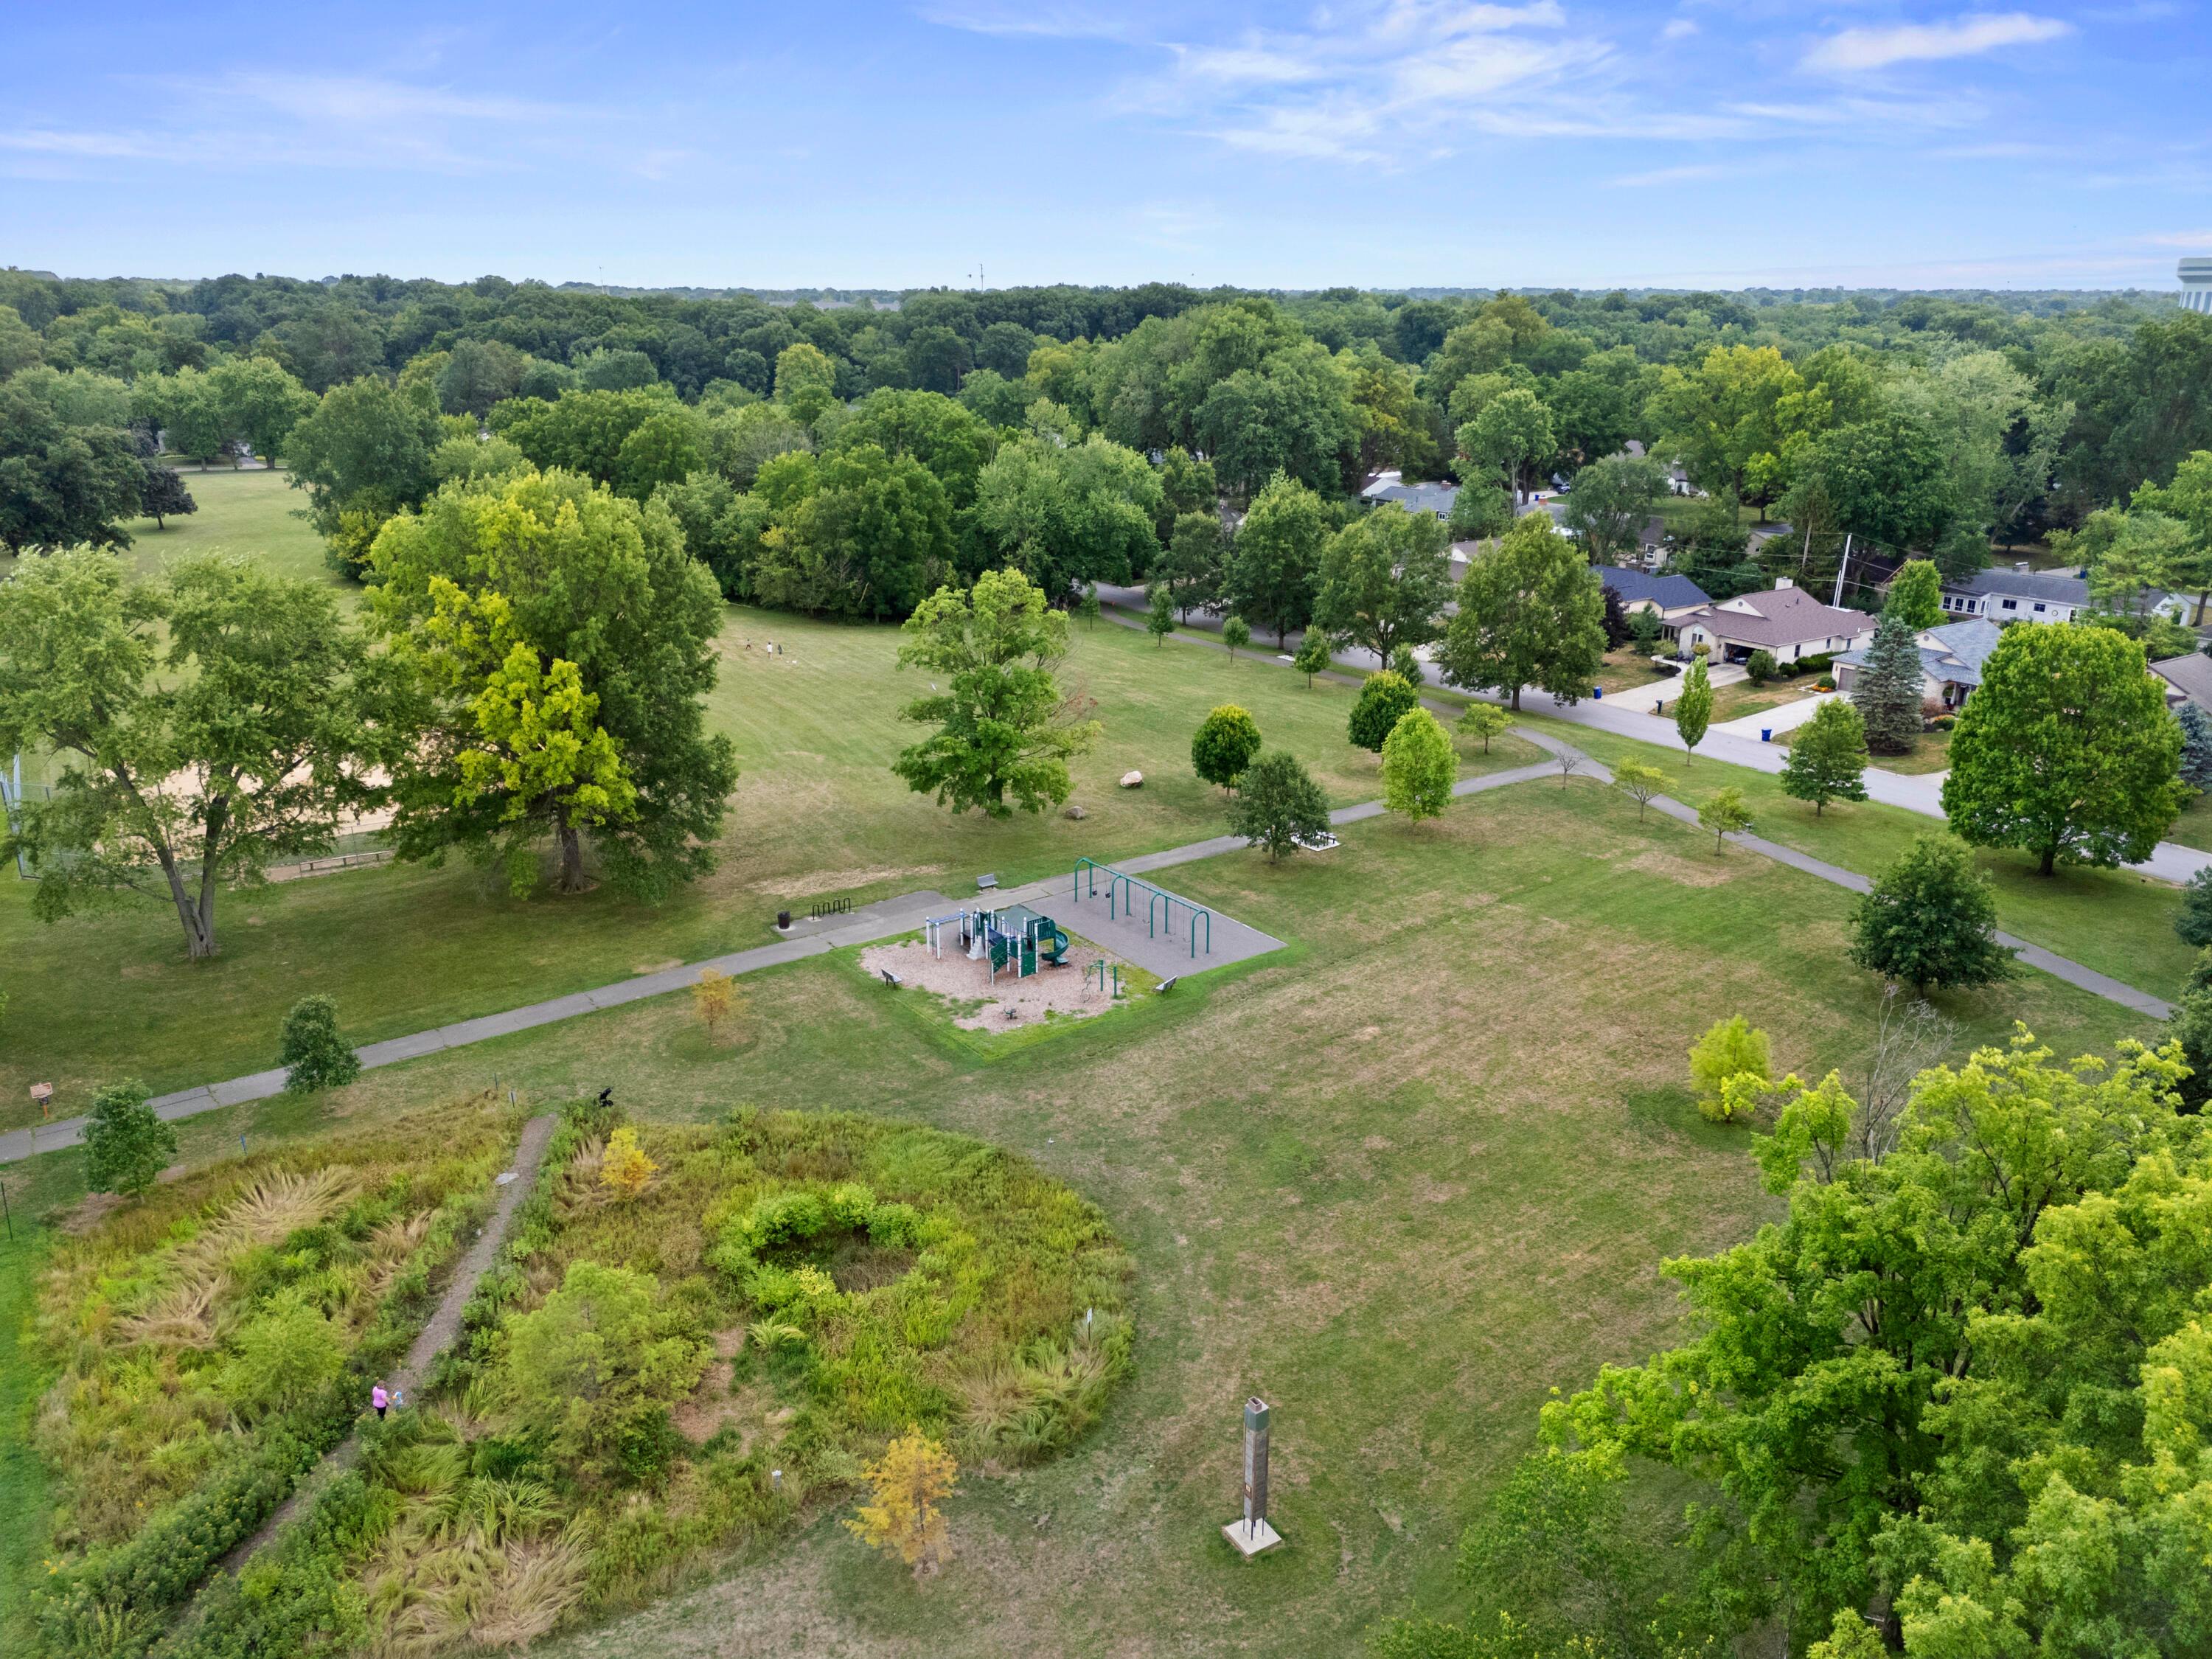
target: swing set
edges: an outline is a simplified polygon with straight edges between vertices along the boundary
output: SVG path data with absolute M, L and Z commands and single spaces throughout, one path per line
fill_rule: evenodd
M 1075 862 L 1072 896 L 1078 902 L 1098 894 L 1100 878 L 1104 878 L 1109 921 L 1126 915 L 1133 920 L 1135 899 L 1141 894 L 1146 901 L 1148 936 L 1158 938 L 1163 932 L 1172 939 L 1178 910 L 1186 914 L 1190 957 L 1194 960 L 1200 951 L 1200 925 L 1204 924 L 1204 951 L 1211 955 L 1211 911 L 1102 863 L 1083 856 Z

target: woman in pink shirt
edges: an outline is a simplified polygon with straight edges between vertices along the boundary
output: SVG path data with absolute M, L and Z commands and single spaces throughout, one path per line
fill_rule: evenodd
M 379 1382 L 372 1388 L 371 1403 L 380 1421 L 385 1419 L 389 1401 L 386 1389 Z

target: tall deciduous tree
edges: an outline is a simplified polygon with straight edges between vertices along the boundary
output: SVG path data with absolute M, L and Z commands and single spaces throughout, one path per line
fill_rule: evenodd
M 976 807 L 994 818 L 1010 817 L 1016 808 L 1034 812 L 1064 803 L 1073 788 L 1066 762 L 1093 746 L 1101 728 L 1062 696 L 1054 674 L 1069 648 L 1069 621 L 1020 570 L 984 572 L 968 592 L 941 587 L 906 623 L 898 666 L 923 670 L 940 680 L 945 689 L 907 703 L 902 717 L 939 726 L 936 733 L 902 751 L 893 769 L 917 793 L 931 793 L 957 812 Z
M 208 370 L 208 385 L 227 436 L 244 440 L 266 464 L 275 466 L 295 428 L 317 406 L 317 399 L 280 363 L 264 356 L 225 357 Z
M 1813 719 L 1795 732 L 1780 777 L 1784 793 L 1814 804 L 1818 816 L 1832 799 L 1861 802 L 1868 799 L 1863 775 L 1869 755 L 1863 723 L 1855 707 L 1843 698 L 1832 698 L 1820 704 Z
M 2063 1066 L 2026 1036 L 1922 1073 L 1912 1085 L 1893 1150 L 1870 1156 L 1855 1148 L 1865 1109 L 1833 1073 L 1813 1088 L 1790 1078 L 1773 1134 L 1753 1141 L 1769 1190 L 1790 1200 L 1775 1223 L 1722 1255 L 1666 1264 L 1686 1296 L 1694 1335 L 1639 1366 L 1604 1368 L 1587 1391 L 1544 1407 L 1541 1438 L 1553 1451 L 1608 1449 L 1715 1483 L 1721 1492 L 1692 1544 L 1696 1597 L 1738 1631 L 1760 1622 L 1805 1643 L 1834 1628 L 1828 1655 L 2182 1652 L 2172 1633 L 2203 1606 L 2201 1559 L 2176 1547 L 2208 1497 L 2193 1408 L 2179 1403 L 2209 1373 L 2195 1302 L 2209 1280 L 2201 1251 L 2180 1243 L 2209 1176 L 2204 1138 L 2177 1115 L 2179 1060 L 2136 1048 Z M 1870 1617 L 1880 1621 L 1871 1650 L 1855 1634 Z
M 1516 502 L 1522 498 L 1523 475 L 1529 466 L 1553 455 L 1558 447 L 1549 410 L 1536 393 L 1524 387 L 1512 387 L 1489 400 L 1474 419 L 1460 427 L 1456 437 L 1462 453 L 1480 465 L 1494 469 Z
M 1969 700 L 1954 733 L 1942 803 L 1955 832 L 1972 844 L 2020 847 L 2036 854 L 2043 874 L 2052 874 L 2060 860 L 2105 867 L 2147 859 L 2187 799 L 2189 788 L 2178 776 L 2182 732 L 2165 705 L 2161 684 L 2148 673 L 2142 646 L 2108 629 L 2032 623 L 2007 629 L 1984 666 L 1983 684 Z
M 285 447 L 295 486 L 307 489 L 316 528 L 328 539 L 338 538 L 349 514 L 364 518 L 371 529 L 425 497 L 432 483 L 430 453 L 438 435 L 436 416 L 415 404 L 380 378 L 367 377 L 332 388 L 291 431 Z M 367 539 L 356 534 L 345 544 L 366 552 Z
M 1158 549 L 1153 526 L 1162 501 L 1158 477 L 1142 456 L 1096 434 L 1082 443 L 1064 446 L 1036 436 L 1006 445 L 980 472 L 969 524 L 974 557 L 992 567 L 1019 568 L 1054 604 L 1063 603 L 1082 581 L 1127 582 L 1147 568 Z
M 1915 558 L 1905 562 L 1893 579 L 1884 598 L 1883 615 L 1896 612 L 1909 627 L 1919 631 L 1939 625 L 1944 620 L 1942 601 L 1942 574 L 1932 561 Z
M 1304 485 L 1279 472 L 1255 498 L 1228 556 L 1224 598 L 1248 621 L 1274 632 L 1280 650 L 1290 629 L 1305 627 L 1310 622 L 1325 529 L 1321 498 Z
M 559 883 L 571 891 L 585 882 L 583 836 L 588 830 L 608 875 L 627 892 L 656 897 L 709 870 L 737 769 L 727 738 L 705 732 L 703 700 L 717 678 L 713 641 L 723 613 L 714 579 L 687 554 L 676 519 L 659 501 L 641 507 L 574 474 L 555 471 L 453 484 L 386 526 L 373 548 L 372 616 L 401 660 L 415 665 L 425 737 L 410 749 L 395 778 L 394 842 L 403 857 L 436 859 L 449 848 L 506 860 L 511 879 L 526 879 L 532 839 L 550 833 L 559 850 Z
M 1382 761 L 1385 807 L 1414 823 L 1442 815 L 1457 775 L 1457 759 L 1449 737 L 1439 721 L 1425 709 L 1415 706 L 1399 719 L 1382 744 Z
M 367 720 L 368 665 L 328 589 L 217 557 L 179 561 L 155 580 L 128 581 L 111 556 L 78 550 L 28 564 L 0 586 L 0 751 L 46 746 L 62 759 L 61 783 L 50 800 L 27 802 L 12 842 L 41 869 L 32 908 L 48 921 L 128 892 L 159 898 L 173 907 L 194 958 L 215 953 L 217 896 L 226 884 L 257 881 L 275 860 L 325 850 L 348 816 L 378 798 L 368 769 L 387 753 L 392 731 Z
M 1650 458 L 1618 454 L 1595 460 L 1576 472 L 1565 504 L 1563 522 L 1576 536 L 1593 564 L 1616 564 L 1638 549 L 1642 531 L 1668 489 L 1666 470 Z
M 1915 628 L 1901 612 L 1886 610 L 1851 687 L 1850 698 L 1861 716 L 1869 747 L 1875 752 L 1889 755 L 1910 754 L 1921 731 L 1924 681 Z
M 11 553 L 82 545 L 123 548 L 131 543 L 122 523 L 139 513 L 144 478 L 142 463 L 129 437 L 119 428 L 66 425 L 50 404 L 13 383 L 0 382 L 0 544 Z
M 1440 631 L 1443 610 L 1453 593 L 1447 529 L 1431 513 L 1410 513 L 1395 501 L 1377 507 L 1330 538 L 1322 552 L 1313 614 L 1314 624 L 1372 652 L 1386 665 L 1399 647 L 1414 647 L 1433 641 Z
M 1522 687 L 1532 684 L 1563 702 L 1573 702 L 1586 695 L 1607 649 L 1602 584 L 1580 553 L 1543 514 L 1531 514 L 1516 523 L 1495 548 L 1474 558 L 1459 587 L 1457 612 L 1449 624 L 1436 659 L 1447 682 L 1465 690 L 1494 690 L 1506 695 L 1517 712 Z

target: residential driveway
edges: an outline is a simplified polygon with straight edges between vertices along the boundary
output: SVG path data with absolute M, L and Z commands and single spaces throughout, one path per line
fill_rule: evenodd
M 1681 678 L 1678 675 L 1617 692 L 1609 692 L 1600 701 L 1609 708 L 1620 708 L 1638 714 L 1652 714 L 1660 702 L 1671 703 L 1680 690 Z M 1717 688 L 1744 681 L 1748 676 L 1741 665 L 1722 665 L 1708 667 L 1708 683 Z
M 1759 740 L 1763 730 L 1779 732 L 1793 730 L 1810 720 L 1821 705 L 1843 693 L 1835 692 L 1814 695 L 1794 702 L 1757 711 L 1714 726 L 1711 729 L 1714 733 L 1729 733 Z

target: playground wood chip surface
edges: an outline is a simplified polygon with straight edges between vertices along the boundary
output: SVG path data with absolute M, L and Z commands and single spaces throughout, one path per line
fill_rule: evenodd
M 1094 964 L 1119 960 L 1073 934 L 1066 966 L 1042 969 L 1019 980 L 1002 969 L 994 987 L 986 961 L 970 959 L 957 951 L 956 939 L 949 939 L 941 958 L 916 940 L 871 946 L 861 951 L 860 965 L 872 980 L 886 969 L 901 977 L 902 989 L 931 992 L 951 1002 L 954 1024 L 969 1030 L 998 1030 L 1042 1020 L 1050 1014 L 1079 1018 L 1103 1012 L 1115 1005 L 1109 991 L 1100 992 Z M 1092 975 L 1086 989 L 1085 971 Z

